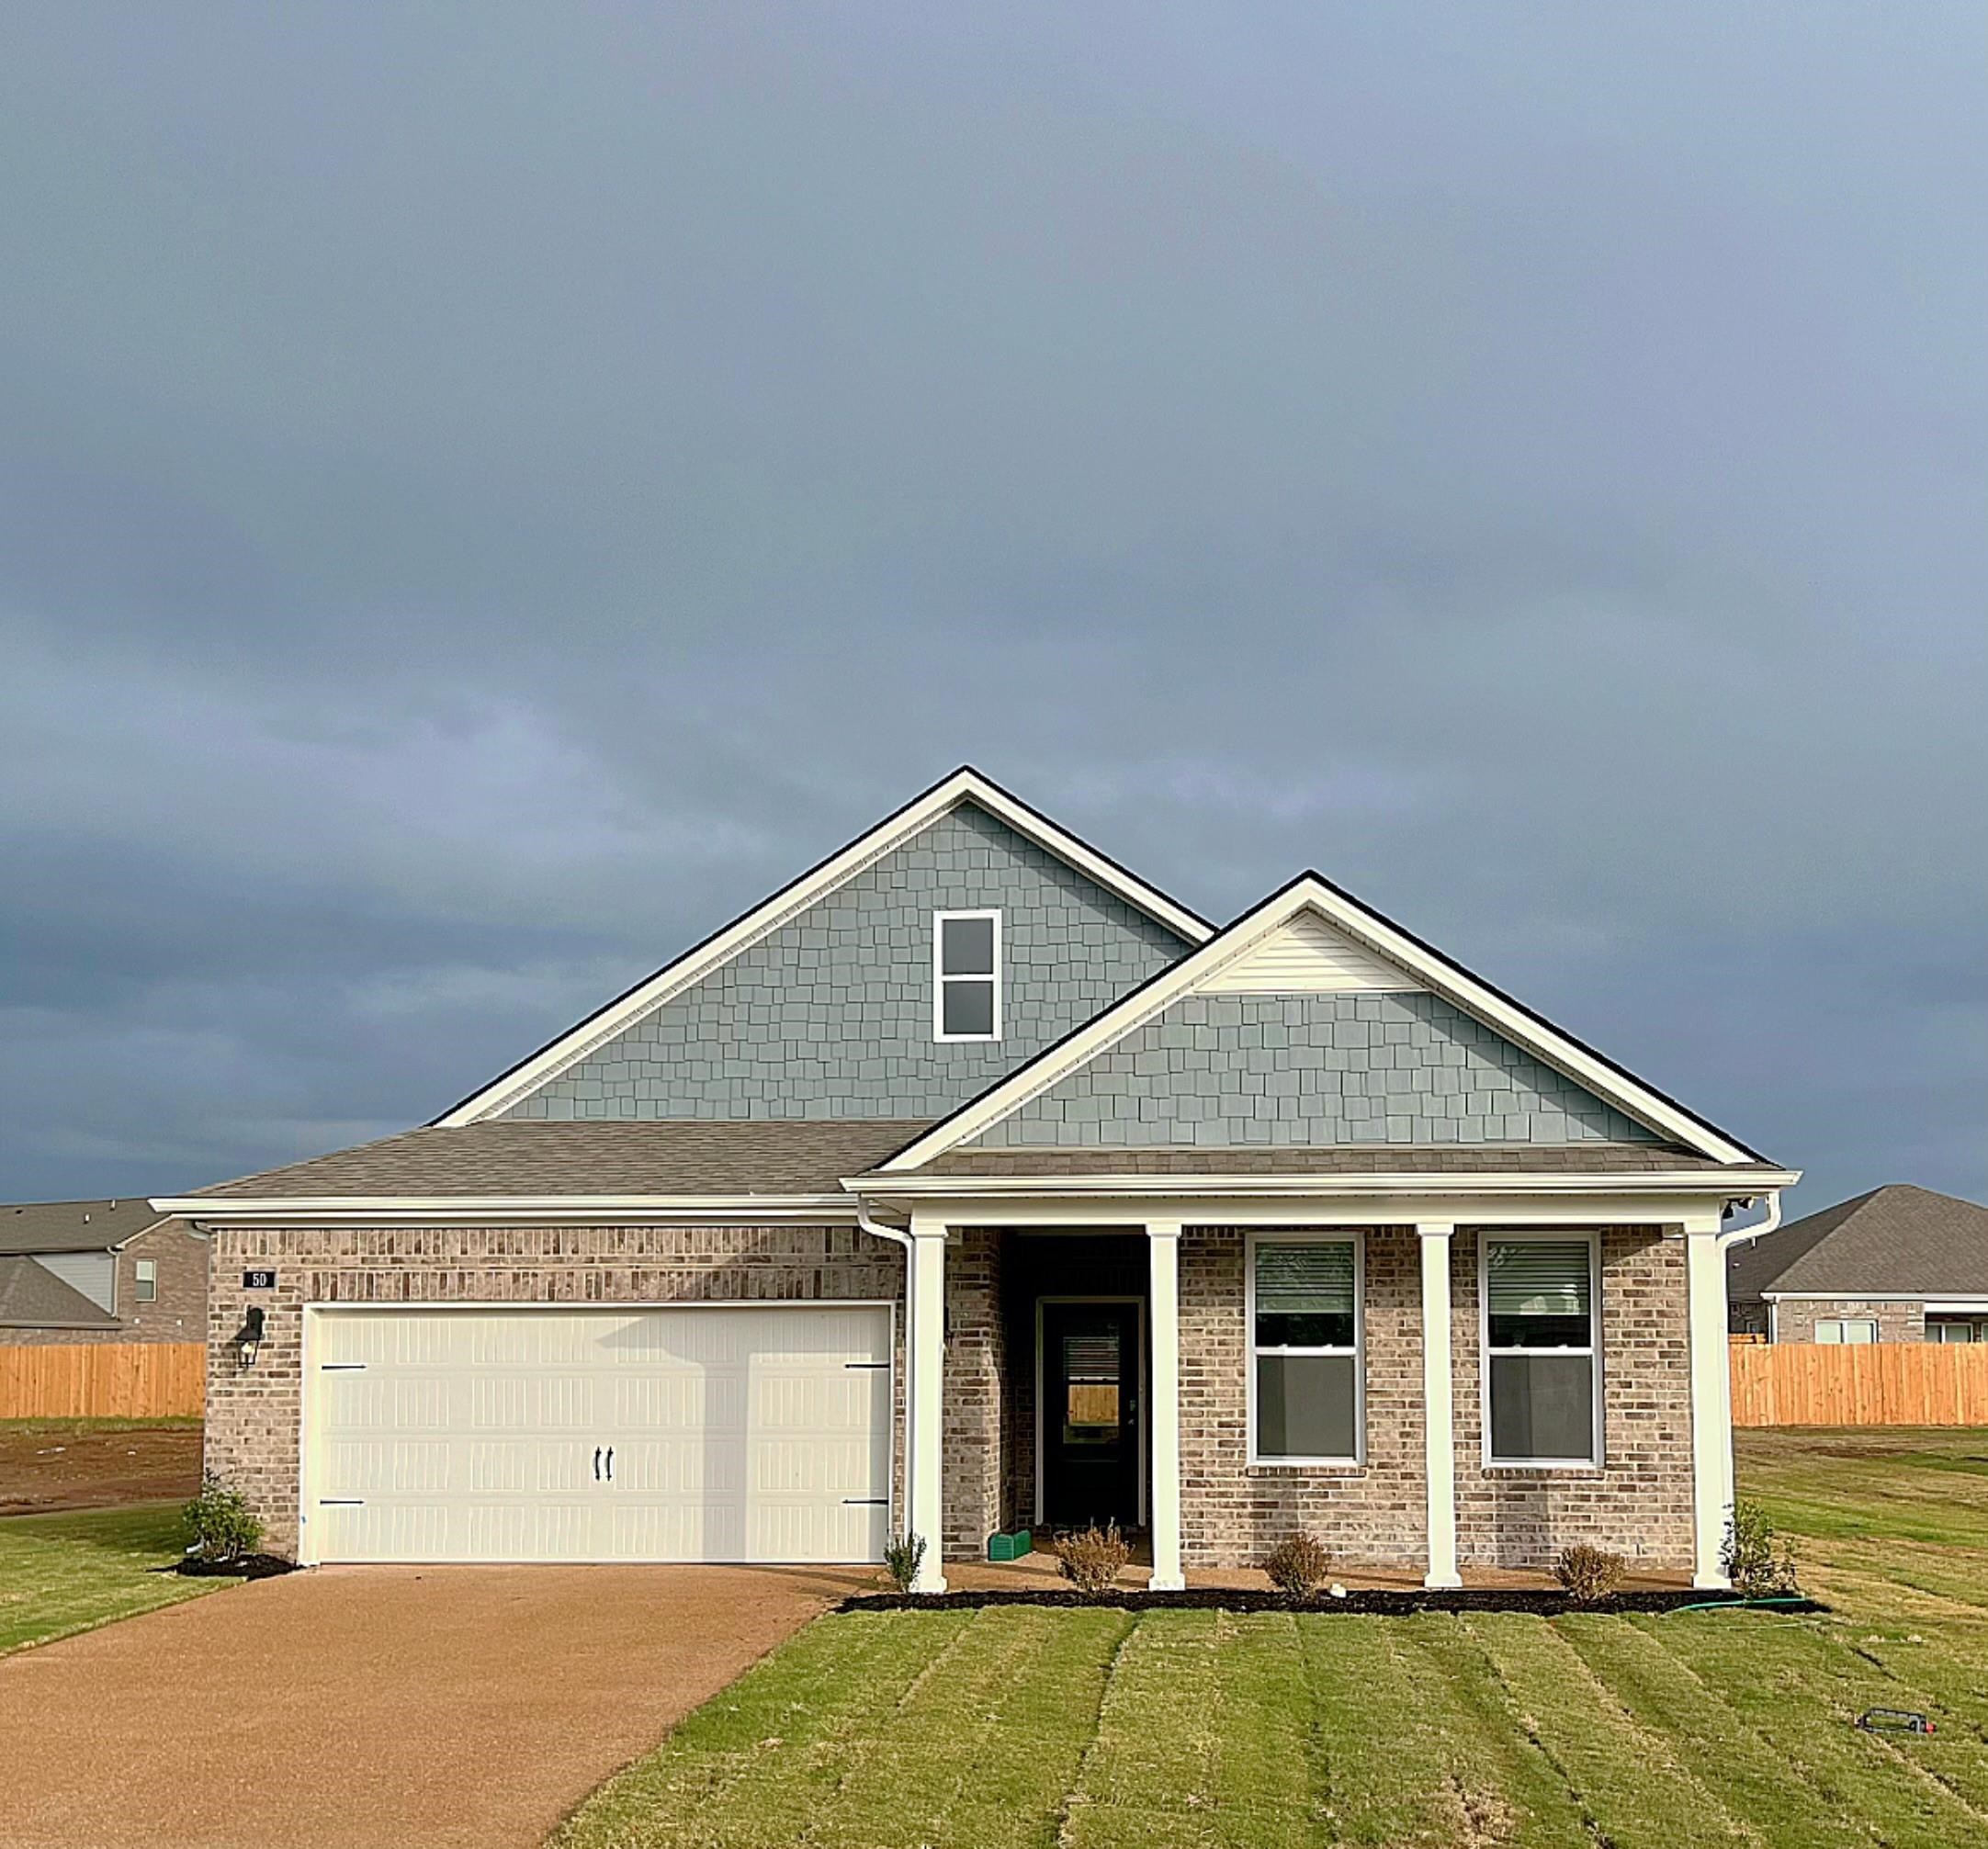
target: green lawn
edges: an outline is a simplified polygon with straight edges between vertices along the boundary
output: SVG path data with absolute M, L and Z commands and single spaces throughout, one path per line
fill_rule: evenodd
M 817 1623 L 683 1723 L 659 1749 L 604 1787 L 553 1838 L 560 1849 L 746 1849 L 808 1843 L 820 1848 L 1172 1849 L 1172 1845 L 1508 1844 L 1598 1849 L 1684 1849 L 1699 1843 L 1917 1849 L 1988 1842 L 1988 1432 L 1743 1434 L 1742 1481 L 1798 1538 L 1806 1581 L 1838 1609 L 1812 1618 L 1752 1612 L 1545 1620 L 1515 1615 L 1412 1618 L 1008 1609 L 830 1617 Z M 1929 1709 L 1939 1725 L 1932 1739 L 1873 1738 L 1847 1724 L 1865 1707 Z
M 227 1580 L 186 1578 L 150 1571 L 178 1557 L 184 1545 L 179 1533 L 179 1504 L 0 1518 L 0 1653 L 86 1629 L 234 1583 Z

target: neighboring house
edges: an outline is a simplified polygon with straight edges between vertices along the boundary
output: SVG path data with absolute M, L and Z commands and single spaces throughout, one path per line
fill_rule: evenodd
M 1111 1519 L 1147 1532 L 1156 1586 L 1179 1586 L 1185 1571 L 1254 1563 L 1282 1537 L 1307 1528 L 1345 1562 L 1391 1564 L 1451 1586 L 1463 1568 L 1538 1566 L 1578 1540 L 1713 1584 L 1731 1483 L 1723 1223 L 1797 1179 L 1315 874 L 1302 875 L 1219 930 L 975 772 L 962 770 L 423 1129 L 155 1204 L 212 1230 L 216 1299 L 208 1392 L 208 1464 L 250 1494 L 276 1546 L 305 1561 L 605 1560 L 875 1562 L 894 1531 L 928 1538 L 922 1590 L 1000 1530 Z
M 0 1205 L 0 1346 L 94 1342 L 206 1342 L 208 1242 L 182 1222 L 163 1218 L 145 1199 Z
M 1914 1186 L 1896 1183 L 1874 1189 L 1788 1225 L 1768 1236 L 1736 1244 L 1728 1257 L 1732 1329 L 1779 1342 L 1839 1344 L 1988 1341 L 1988 1207 Z

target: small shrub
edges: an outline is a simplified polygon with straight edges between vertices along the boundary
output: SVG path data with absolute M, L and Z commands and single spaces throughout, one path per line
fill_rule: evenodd
M 1264 1561 L 1263 1569 L 1277 1590 L 1294 1599 L 1308 1599 L 1327 1578 L 1331 1564 L 1326 1550 L 1313 1535 L 1301 1532 L 1280 1541 Z
M 1577 1544 L 1563 1549 L 1553 1567 L 1554 1577 L 1573 1599 L 1585 1603 L 1599 1600 L 1618 1590 L 1628 1565 L 1623 1556 L 1586 1544 Z
M 250 1509 L 243 1494 L 213 1472 L 204 1472 L 200 1493 L 184 1506 L 182 1520 L 191 1553 L 203 1562 L 231 1562 L 254 1550 L 264 1533 L 264 1523 Z
M 885 1566 L 898 1593 L 909 1593 L 916 1582 L 926 1550 L 926 1542 L 923 1537 L 909 1533 L 887 1543 Z
M 1721 1553 L 1721 1565 L 1736 1591 L 1754 1596 L 1798 1594 L 1799 1589 L 1793 1544 L 1779 1538 L 1773 1522 L 1760 1504 L 1738 1501 L 1728 1519 Z
M 1095 1524 L 1080 1532 L 1061 1538 L 1056 1545 L 1061 1574 L 1085 1595 L 1094 1595 L 1109 1591 L 1130 1559 L 1130 1548 L 1122 1536 L 1115 1521 L 1100 1529 Z

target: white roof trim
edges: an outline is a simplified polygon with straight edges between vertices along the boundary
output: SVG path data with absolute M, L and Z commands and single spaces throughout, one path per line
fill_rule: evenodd
M 496 1115 L 544 1086 L 649 1011 L 665 1003 L 860 873 L 963 802 L 972 801 L 1042 848 L 1195 945 L 1214 935 L 1214 926 L 1181 907 L 970 768 L 962 768 L 792 883 L 435 1121 L 439 1127 L 457 1127 Z
M 185 1197 L 158 1199 L 151 1203 L 162 1214 L 208 1222 L 249 1222 L 256 1224 L 402 1223 L 627 1223 L 631 1221 L 695 1223 L 766 1220 L 853 1223 L 858 1203 L 846 1194 L 687 1196 L 652 1195 L 582 1196 Z
M 1774 1191 L 1800 1180 L 1796 1172 L 1755 1167 L 1745 1170 L 1703 1169 L 1646 1172 L 1477 1171 L 1290 1175 L 1165 1174 L 993 1176 L 882 1172 L 847 1178 L 843 1185 L 853 1192 L 878 1198 L 1029 1195 L 1063 1197 L 1105 1195 L 1148 1197 L 1218 1195 L 1226 1197 L 1470 1196 L 1513 1194 L 1563 1194 L 1687 1193 L 1711 1197 Z
M 1297 879 L 1090 1022 L 932 1128 L 879 1167 L 876 1174 L 907 1173 L 987 1130 L 1224 969 L 1301 911 L 1313 909 L 1350 939 L 1419 978 L 1427 987 L 1606 1100 L 1660 1133 L 1718 1162 L 1758 1166 L 1759 1157 L 1507 998 L 1467 972 L 1309 873 Z

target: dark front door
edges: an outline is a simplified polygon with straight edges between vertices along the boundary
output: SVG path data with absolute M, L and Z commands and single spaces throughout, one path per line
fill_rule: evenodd
M 1138 1306 L 1131 1302 L 1045 1302 L 1042 1307 L 1043 1362 L 1044 1521 L 1055 1528 L 1115 1521 L 1127 1528 L 1136 1525 L 1140 1435 Z

